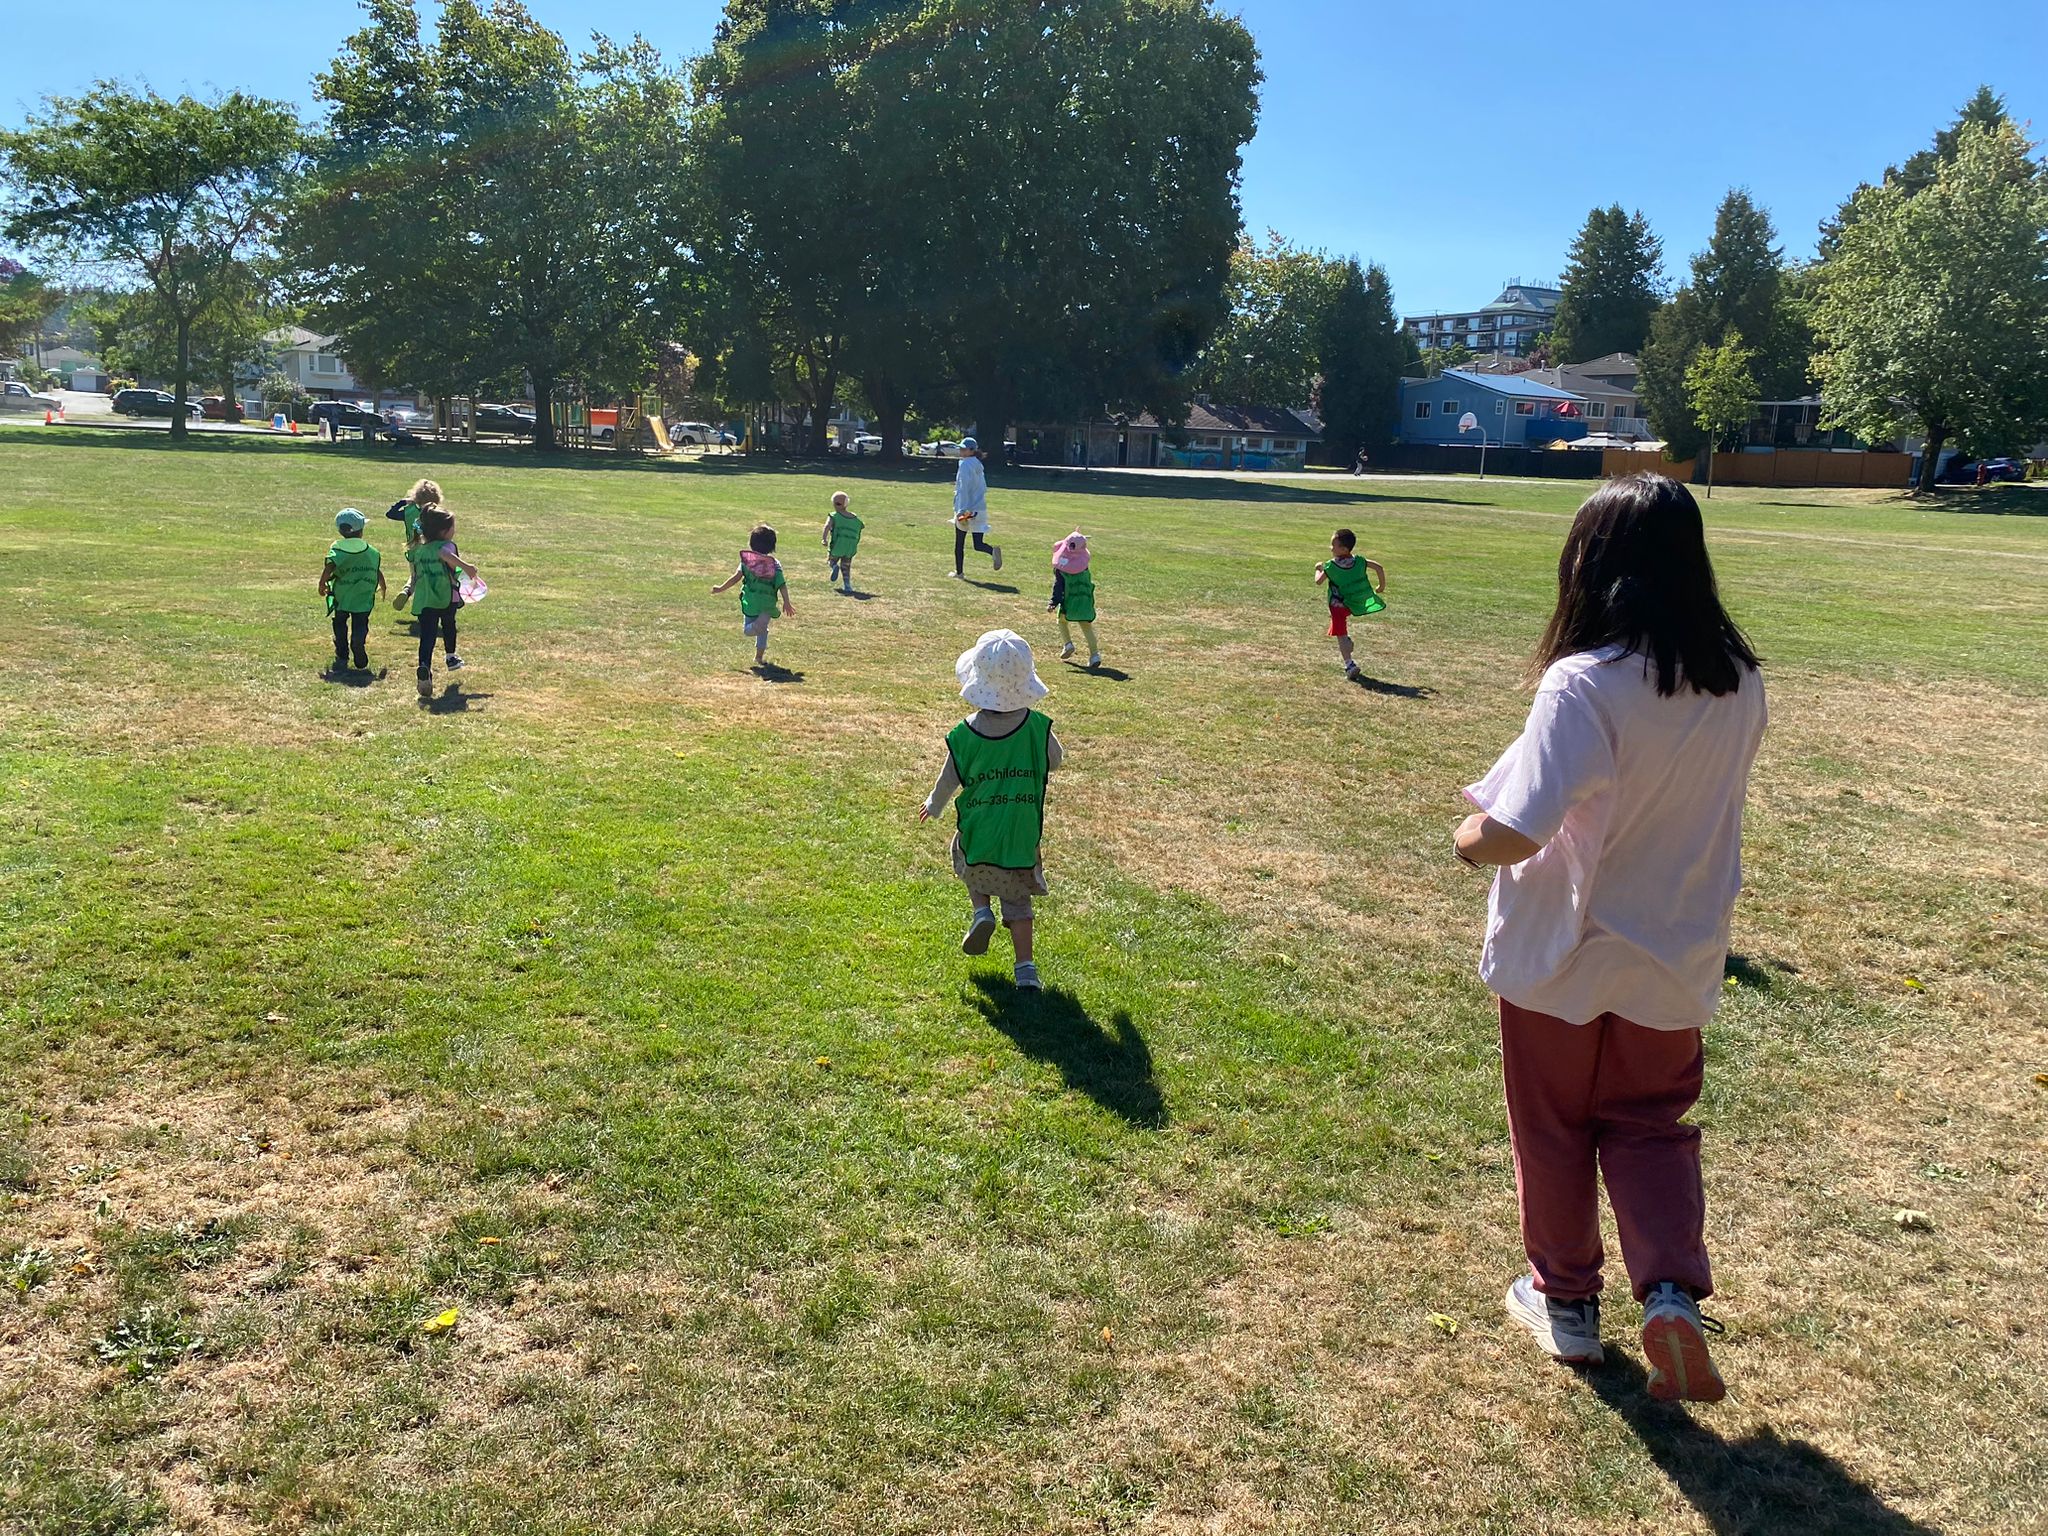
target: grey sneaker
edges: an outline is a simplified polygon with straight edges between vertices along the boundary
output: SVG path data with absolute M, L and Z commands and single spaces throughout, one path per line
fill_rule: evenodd
M 988 906 L 974 908 L 969 928 L 961 943 L 962 953 L 972 956 L 978 956 L 986 953 L 998 925 L 992 910 Z
M 1092 652 L 1089 658 L 1088 665 L 1091 668 L 1100 668 L 1102 658 L 1099 652 Z
M 1013 978 L 1015 987 L 1020 991 L 1042 991 L 1042 984 L 1037 967 L 1033 962 L 1018 962 L 1014 967 Z
M 417 671 L 417 690 L 420 697 L 429 699 L 432 695 L 433 685 L 431 669 L 422 668 Z
M 1598 1297 L 1567 1303 L 1546 1296 L 1537 1290 L 1532 1277 L 1524 1273 L 1509 1287 L 1504 1301 L 1510 1319 L 1528 1331 L 1542 1349 L 1556 1360 L 1577 1364 L 1601 1364 L 1605 1359 L 1600 1337 Z
M 1060 658 L 1064 659 L 1072 657 L 1076 652 L 1076 647 L 1073 643 L 1069 642 L 1064 644 L 1059 654 Z
M 992 546 L 992 567 L 994 571 L 1000 572 L 1003 566 L 1003 551 L 1001 546 Z
M 1719 1402 L 1725 1395 L 1725 1385 L 1710 1357 L 1706 1334 L 1723 1332 L 1720 1322 L 1702 1316 L 1692 1295 L 1668 1281 L 1655 1287 L 1645 1301 L 1641 1344 L 1650 1368 L 1648 1391 L 1660 1401 Z

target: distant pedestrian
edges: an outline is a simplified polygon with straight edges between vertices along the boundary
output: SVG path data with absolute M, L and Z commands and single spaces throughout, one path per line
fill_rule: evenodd
M 379 552 L 364 539 L 365 516 L 355 508 L 344 508 L 336 515 L 335 522 L 339 537 L 329 548 L 318 585 L 331 620 L 334 651 L 333 672 L 369 669 L 366 648 L 369 617 L 386 588 Z
M 1365 448 L 1361 447 L 1358 451 L 1352 473 L 1354 477 L 1363 476 L 1367 471 L 1369 463 L 1369 456 Z
M 1316 566 L 1315 583 L 1327 586 L 1330 623 L 1328 634 L 1336 639 L 1347 679 L 1360 676 L 1348 627 L 1350 617 L 1380 612 L 1385 608 L 1384 595 L 1386 580 L 1384 568 L 1376 562 L 1355 556 L 1356 533 L 1342 527 L 1334 533 L 1330 545 L 1331 559 Z
M 413 574 L 411 585 L 414 612 L 420 626 L 416 675 L 419 694 L 424 698 L 432 693 L 432 666 L 437 635 L 445 646 L 447 670 L 452 672 L 466 666 L 457 649 L 457 572 L 474 579 L 478 568 L 462 560 L 454 542 L 455 517 L 442 506 L 421 511 L 419 522 L 420 541 L 406 552 Z
M 1013 983 L 1021 990 L 1038 991 L 1042 985 L 1034 959 L 1034 897 L 1047 893 L 1041 850 L 1047 777 L 1062 763 L 1063 751 L 1048 717 L 1031 707 L 1050 691 L 1037 675 L 1029 643 L 1009 629 L 986 632 L 955 664 L 961 695 L 975 710 L 947 733 L 947 760 L 917 815 L 921 822 L 939 815 L 958 793 L 958 828 L 952 844 L 952 866 L 970 893 L 972 911 L 961 951 L 975 957 L 986 953 L 997 926 L 992 903 L 1000 898 L 1003 924 L 1010 929 L 1014 953 Z
M 824 525 L 822 536 L 828 555 L 828 581 L 840 581 L 842 592 L 852 595 L 851 566 L 859 546 L 864 525 L 859 517 L 851 512 L 848 493 L 842 491 L 834 494 L 831 501 L 832 510 Z
M 990 554 L 994 571 L 1002 570 L 1003 556 L 1001 547 L 988 542 L 986 536 L 989 531 L 986 479 L 976 439 L 969 437 L 961 442 L 961 457 L 956 477 L 954 504 L 955 547 L 953 578 L 964 578 L 964 553 L 970 532 L 975 550 Z
M 1528 1271 L 1508 1288 L 1506 1310 L 1555 1359 L 1593 1364 L 1604 1359 L 1598 1314 L 1603 1262 L 1597 1187 L 1604 1178 L 1641 1324 L 1652 1397 L 1712 1402 L 1724 1395 L 1697 1303 L 1711 1294 L 1698 1128 L 1683 1122 L 1703 1087 L 1702 1030 L 1722 998 L 1732 910 L 1739 888 L 1741 826 L 1747 783 L 1767 717 L 1757 655 L 1719 602 L 1697 502 L 1683 485 L 1645 473 L 1611 481 L 1580 507 L 1560 557 L 1557 604 L 1535 656 L 1541 677 L 1523 733 L 1466 796 L 1476 808 L 1454 835 L 1459 858 L 1499 869 L 1492 881 L 1480 977 L 1499 998 L 1507 1113 Z
M 783 616 L 794 617 L 783 568 L 773 554 L 777 544 L 776 530 L 762 523 L 750 531 L 748 549 L 742 553 L 733 575 L 711 589 L 716 596 L 739 584 L 741 588 L 740 602 L 744 634 L 756 639 L 756 666 L 765 665 L 770 625 L 779 599 Z
M 1069 622 L 1079 625 L 1089 648 L 1088 666 L 1100 667 L 1101 654 L 1094 628 L 1096 613 L 1094 574 L 1091 569 L 1091 554 L 1086 536 L 1077 530 L 1054 545 L 1052 560 L 1054 576 L 1048 611 L 1058 611 L 1062 642 L 1061 659 L 1071 658 L 1077 652 Z

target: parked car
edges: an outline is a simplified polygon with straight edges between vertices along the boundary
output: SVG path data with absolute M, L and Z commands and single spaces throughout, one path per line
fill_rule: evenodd
M 860 434 L 851 439 L 850 450 L 854 456 L 865 456 L 878 455 L 882 452 L 883 440 L 878 434 Z
M 0 385 L 0 410 L 26 412 L 37 412 L 62 409 L 61 403 L 55 396 L 34 391 L 19 381 L 9 380 Z
M 200 398 L 201 416 L 209 420 L 217 420 L 231 423 L 242 421 L 244 412 L 238 402 L 218 395 L 210 395 Z
M 950 440 L 939 440 L 922 446 L 919 450 L 920 455 L 941 458 L 960 458 L 963 452 L 960 442 Z
M 677 446 L 703 447 L 717 443 L 722 435 L 708 423 L 699 421 L 687 421 L 671 424 L 669 431 L 671 441 Z
M 1959 455 L 1946 466 L 1940 477 L 1944 482 L 1954 484 L 1976 484 L 1981 462 L 1987 481 L 2024 481 L 2026 477 L 2026 465 L 2020 461 L 2009 457 L 1997 457 L 1984 460 L 1965 460 Z
M 510 435 L 533 436 L 536 430 L 536 418 L 532 413 L 501 404 L 479 403 L 475 407 L 475 422 L 478 431 Z
M 176 397 L 169 392 L 152 389 L 132 388 L 117 392 L 112 398 L 111 408 L 115 413 L 135 417 L 151 416 L 169 418 L 175 413 Z M 187 399 L 186 409 L 190 419 L 200 419 L 203 413 L 200 401 Z
M 343 401 L 319 401 L 310 408 L 309 419 L 316 427 L 324 420 L 337 437 L 345 430 L 358 430 L 370 438 L 382 438 L 405 445 L 415 444 L 420 440 L 409 427 L 389 423 L 372 408 L 358 403 Z
M 384 409 L 381 416 L 387 425 L 408 428 L 418 425 L 422 418 L 421 413 L 411 407 L 401 406 L 395 406 Z

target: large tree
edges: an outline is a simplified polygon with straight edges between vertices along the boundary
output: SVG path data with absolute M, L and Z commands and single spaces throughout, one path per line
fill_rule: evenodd
M 239 379 L 258 376 L 276 364 L 271 338 L 284 318 L 270 301 L 268 280 L 261 273 L 248 269 L 236 281 L 222 284 L 215 301 L 194 315 L 188 336 L 188 357 L 194 379 L 208 383 L 230 402 L 237 400 Z M 117 377 L 168 377 L 176 365 L 176 337 L 150 295 L 132 290 L 97 294 L 84 305 L 80 318 L 93 331 L 104 367 Z
M 1392 440 L 1397 429 L 1399 381 L 1408 352 L 1395 313 L 1392 292 L 1384 268 L 1375 263 L 1363 270 L 1355 259 L 1343 263 L 1341 282 L 1318 340 L 1322 371 L 1316 402 L 1324 423 L 1324 445 L 1335 463 L 1350 464 L 1361 447 L 1376 449 Z
M 1718 208 L 1710 244 L 1690 260 L 1690 279 L 1655 316 L 1640 361 L 1639 387 L 1652 425 L 1675 458 L 1696 454 L 1706 441 L 1686 395 L 1686 374 L 1701 349 L 1719 344 L 1730 331 L 1741 334 L 1750 350 L 1750 365 L 1761 399 L 1795 398 L 1808 392 L 1811 343 L 1805 320 L 1800 273 L 1786 266 L 1769 213 L 1740 188 L 1729 191 Z
M 620 48 L 601 41 L 579 59 L 516 0 L 444 0 L 432 39 L 424 35 L 414 0 L 364 0 L 370 16 L 317 83 L 329 111 L 292 224 L 291 243 L 312 320 L 339 335 L 346 354 L 368 374 L 452 395 L 529 384 L 538 405 L 537 447 L 554 446 L 550 402 L 559 384 L 574 379 L 609 389 L 631 388 L 651 371 L 692 266 L 684 85 L 644 43 Z
M 1196 386 L 1218 399 L 1236 404 L 1305 407 L 1312 401 L 1318 376 L 1325 371 L 1324 346 L 1326 331 L 1347 281 L 1365 282 L 1356 265 L 1290 243 L 1271 230 L 1263 244 L 1246 237 L 1232 254 L 1227 294 L 1230 311 L 1205 350 L 1196 374 Z
M 1640 211 L 1630 215 L 1618 204 L 1590 211 L 1573 245 L 1563 278 L 1561 298 L 1552 333 L 1555 354 L 1563 362 L 1578 362 L 1615 352 L 1639 353 L 1660 300 L 1661 243 Z
M 0 256 L 0 353 L 18 353 L 27 350 L 41 337 L 45 324 L 63 305 L 64 295 L 17 261 Z
M 270 233 L 296 161 L 300 130 L 288 106 L 236 93 L 210 102 L 101 83 L 80 99 L 52 99 L 19 130 L 0 132 L 0 154 L 15 192 L 5 234 L 106 270 L 116 282 L 143 293 L 170 338 L 169 371 L 176 399 L 169 426 L 174 439 L 185 436 L 194 329 L 208 310 L 236 303 L 249 274 L 248 260 Z
M 1914 424 L 1925 435 L 1919 489 L 1932 490 L 1941 448 L 1953 439 L 1978 452 L 2008 449 L 2048 429 L 2048 177 L 2017 129 L 2008 124 L 1960 127 L 1952 156 L 1940 163 L 1931 182 L 1915 193 L 1898 178 L 1856 194 L 1832 251 L 1816 272 L 1813 323 L 1821 348 L 1815 360 L 1826 403 L 1825 422 L 1875 439 Z

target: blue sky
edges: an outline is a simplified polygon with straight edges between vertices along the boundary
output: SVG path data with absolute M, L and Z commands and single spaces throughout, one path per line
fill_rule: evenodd
M 1616 200 L 1647 213 L 1674 279 L 1709 235 L 1715 204 L 1730 185 L 1745 185 L 1773 214 L 1789 252 L 1810 254 L 1816 225 L 1854 185 L 1922 146 L 1981 82 L 2002 93 L 2016 117 L 2048 137 L 2048 5 L 2036 0 L 1797 0 L 1591 5 L 1395 4 L 1382 0 L 1242 0 L 1237 8 L 1258 38 L 1267 74 L 1260 133 L 1246 155 L 1243 196 L 1248 227 L 1385 263 L 1404 313 L 1485 303 L 1506 279 L 1554 276 L 1587 209 Z M 92 0 L 83 6 L 11 6 L 0 54 L 0 121 L 14 123 L 45 94 L 75 92 L 100 76 L 145 81 L 164 92 L 236 87 L 310 106 L 311 80 L 360 15 L 346 0 L 248 6 L 189 0 Z M 541 20 L 580 42 L 596 18 L 615 33 L 634 26 L 677 58 L 704 47 L 721 6 L 717 0 L 657 0 L 653 6 L 597 9 L 569 0 L 528 0 Z

